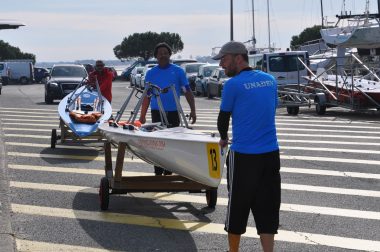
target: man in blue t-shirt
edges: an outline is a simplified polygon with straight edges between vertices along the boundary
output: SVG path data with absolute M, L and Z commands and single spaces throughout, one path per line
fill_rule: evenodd
M 178 98 L 179 99 L 182 90 L 184 94 L 191 110 L 189 119 L 193 125 L 196 121 L 196 114 L 194 97 L 183 69 L 176 65 L 170 63 L 170 57 L 173 51 L 167 43 L 160 43 L 155 46 L 154 55 L 158 62 L 158 64 L 146 73 L 145 81 L 149 82 L 162 88 L 168 87 L 174 84 Z M 168 127 L 177 127 L 180 123 L 179 115 L 172 90 L 169 89 L 169 91 L 160 95 L 160 98 L 168 120 Z M 151 106 L 151 112 L 152 122 L 160 122 L 161 120 L 157 98 L 148 96 L 144 98 L 141 109 L 140 118 L 141 123 L 146 123 L 146 115 L 149 105 Z M 170 175 L 171 172 L 155 166 L 155 175 Z
M 225 225 L 225 229 L 228 233 L 230 252 L 239 251 L 240 235 L 245 233 L 250 210 L 252 212 L 256 225 L 257 232 L 260 236 L 261 243 L 264 251 L 273 251 L 274 243 L 274 236 L 277 232 L 279 224 L 279 214 L 281 193 L 280 176 L 280 163 L 279 148 L 276 134 L 275 117 L 277 102 L 277 83 L 272 76 L 261 71 L 255 71 L 249 67 L 247 49 L 243 43 L 232 41 L 225 44 L 213 59 L 220 60 L 220 66 L 224 68 L 226 76 L 233 77 L 224 84 L 217 125 L 221 137 L 219 144 L 224 148 L 228 143 L 228 136 L 229 120 L 232 115 L 232 142 L 227 160 L 227 186 L 229 193 L 229 200 Z

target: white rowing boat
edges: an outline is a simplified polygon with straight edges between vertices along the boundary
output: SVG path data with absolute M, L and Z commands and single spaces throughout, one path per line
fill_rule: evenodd
M 100 131 L 109 141 L 118 144 L 125 143 L 129 151 L 146 162 L 166 169 L 187 178 L 208 186 L 217 187 L 220 183 L 222 176 L 227 150 L 219 146 L 219 138 L 207 133 L 203 133 L 195 132 L 187 127 L 182 126 L 178 127 L 169 128 L 159 123 L 142 125 L 141 127 L 137 127 L 130 124 L 122 125 L 119 120 L 135 90 L 135 87 L 116 117 L 116 122 L 113 124 L 104 123 L 98 126 Z M 134 110 L 131 117 L 127 122 L 134 122 L 140 108 L 142 99 L 147 93 L 148 87 L 144 92 Z M 159 96 L 162 91 L 152 85 L 156 89 L 152 93 L 156 95 L 158 103 L 161 104 Z M 179 102 L 176 97 L 177 106 L 178 110 L 182 116 L 181 120 L 186 120 Z M 172 89 L 175 92 L 174 86 Z M 162 116 L 165 117 L 165 112 Z

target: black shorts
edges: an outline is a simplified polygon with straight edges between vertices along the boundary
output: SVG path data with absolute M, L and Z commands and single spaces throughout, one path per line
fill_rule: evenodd
M 252 212 L 256 225 L 257 233 L 276 234 L 279 226 L 279 213 L 281 198 L 280 158 L 279 151 L 261 154 L 243 154 L 230 150 L 227 159 L 227 186 L 229 193 L 229 201 L 227 209 L 227 214 L 225 224 L 225 230 L 230 233 L 235 234 L 245 234 L 250 210 Z

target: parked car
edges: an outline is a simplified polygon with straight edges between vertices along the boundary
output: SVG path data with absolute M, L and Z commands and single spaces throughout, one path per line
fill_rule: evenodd
M 135 67 L 144 66 L 147 64 L 156 64 L 158 63 L 156 59 L 151 59 L 146 61 L 144 60 L 137 60 L 134 62 L 124 70 L 121 74 L 122 77 L 127 80 L 130 80 L 130 75 L 132 71 Z
M 198 62 L 197 60 L 193 59 L 175 59 L 171 60 L 171 63 L 175 64 L 179 66 L 181 66 L 183 64 L 189 63 L 193 63 Z
M 106 68 L 110 71 L 111 71 L 113 75 L 113 80 L 112 78 L 113 82 L 117 77 L 117 73 L 115 68 L 114 67 L 110 67 L 106 66 L 105 68 Z
M 58 65 L 54 65 L 51 71 L 51 73 L 47 82 L 45 85 L 45 103 L 50 104 L 56 99 L 61 99 L 71 92 L 75 90 L 80 83 L 88 76 L 87 72 L 84 66 L 80 65 L 70 64 L 62 64 Z
M 195 91 L 196 95 L 208 96 L 207 95 L 207 84 L 208 80 L 211 75 L 212 71 L 219 67 L 219 65 L 217 64 L 206 64 L 200 66 L 199 69 L 197 76 L 195 80 Z
M 48 77 L 50 72 L 49 71 L 48 69 L 39 67 L 34 67 L 34 79 L 36 83 L 44 83 Z
M 223 88 L 223 84 L 230 78 L 226 76 L 223 68 L 219 67 L 218 67 L 212 72 L 210 77 L 207 83 L 207 94 L 208 98 L 216 97 L 220 97 Z
M 190 87 L 192 91 L 195 91 L 195 80 L 199 70 L 199 67 L 206 64 L 206 63 L 195 62 L 191 63 L 185 63 L 180 66 L 184 69 L 184 70 L 189 83 Z
M 132 71 L 130 77 L 130 86 L 134 86 L 138 84 L 136 83 L 140 83 L 142 73 L 144 69 L 145 68 L 141 66 L 139 67 L 135 67 Z
M 145 87 L 145 77 L 147 72 L 152 68 L 158 64 L 148 64 L 146 65 L 145 65 L 142 73 L 141 74 L 140 82 L 136 85 L 142 89 L 146 88 Z

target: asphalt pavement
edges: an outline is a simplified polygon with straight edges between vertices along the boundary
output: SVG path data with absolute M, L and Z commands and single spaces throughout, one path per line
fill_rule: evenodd
M 105 212 L 99 211 L 98 189 L 100 180 L 104 173 L 104 153 L 101 143 L 58 143 L 55 149 L 50 148 L 51 131 L 56 128 L 59 133 L 58 101 L 51 105 L 43 104 L 43 84 L 11 85 L 3 87 L 0 99 L 0 251 L 136 251 L 227 251 L 227 236 L 223 229 L 227 200 L 225 173 L 218 189 L 218 201 L 215 209 L 207 208 L 205 194 L 193 193 L 135 193 L 124 195 L 111 195 L 109 210 Z M 285 109 L 278 109 L 276 118 L 277 130 L 281 151 L 282 199 L 279 233 L 276 237 L 276 251 L 380 251 L 380 113 L 375 111 L 360 113 L 338 108 L 330 108 L 324 116 L 317 116 L 313 108 L 302 108 L 297 116 L 289 116 Z M 195 131 L 215 133 L 220 100 L 196 96 L 197 122 L 194 126 Z M 126 155 L 124 169 L 127 175 L 141 175 L 152 174 L 154 168 L 137 158 Z M 255 224 L 251 215 L 246 235 L 242 238 L 241 251 L 260 251 L 260 244 L 255 229 Z M 129 83 L 116 81 L 113 85 L 113 103 L 114 113 L 120 107 L 130 91 Z M 185 112 L 189 111 L 185 99 L 181 99 Z M 111 156 L 117 157 L 114 148 Z

